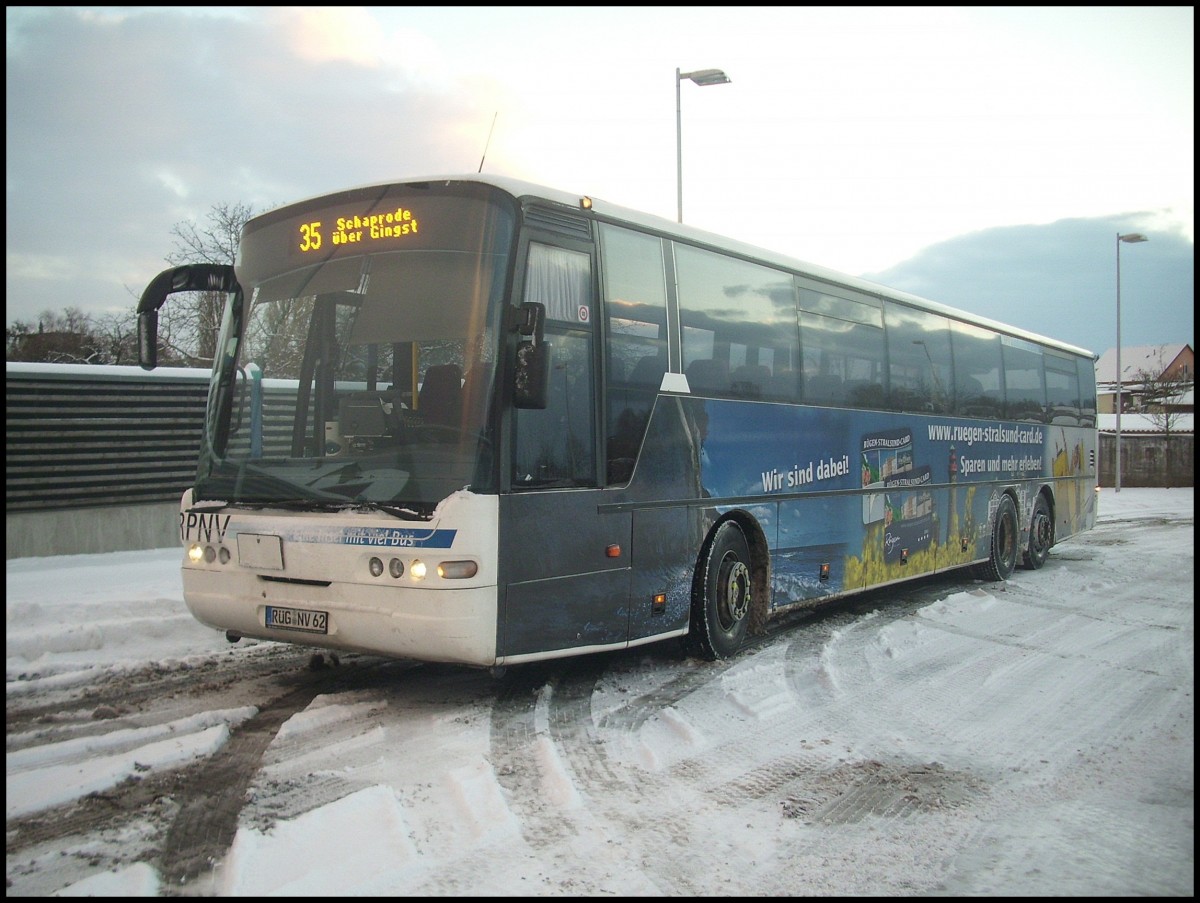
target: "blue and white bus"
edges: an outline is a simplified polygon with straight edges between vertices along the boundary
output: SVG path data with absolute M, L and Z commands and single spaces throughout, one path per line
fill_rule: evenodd
M 233 638 L 248 637 L 411 659 L 495 667 L 682 638 L 688 652 L 709 659 L 731 656 L 774 615 L 956 567 L 987 580 L 1006 580 L 1017 566 L 1041 568 L 1053 544 L 1094 525 L 1097 448 L 1094 355 L 1086 350 L 650 215 L 509 179 L 476 174 L 413 180 L 351 189 L 273 210 L 245 224 L 236 266 L 194 265 L 167 269 L 148 286 L 139 303 L 142 366 L 156 366 L 158 310 L 175 292 L 228 292 L 195 480 L 181 500 L 184 599 L 196 618 Z

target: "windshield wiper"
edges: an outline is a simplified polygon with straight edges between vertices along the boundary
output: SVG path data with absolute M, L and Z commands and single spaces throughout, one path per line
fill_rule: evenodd
M 434 506 L 418 504 L 414 507 L 393 505 L 358 499 L 331 500 L 327 499 L 280 499 L 276 500 L 240 500 L 226 504 L 231 507 L 262 509 L 276 508 L 285 510 L 304 511 L 327 511 L 331 512 L 350 511 L 360 512 L 377 511 L 402 520 L 431 520 Z
M 435 506 L 427 504 L 416 503 L 416 507 L 392 505 L 375 502 L 360 502 L 356 503 L 356 508 L 382 512 L 403 520 L 431 520 Z
M 538 488 L 568 487 L 576 485 L 576 481 L 569 478 L 559 477 L 552 477 L 548 478 L 528 478 L 520 480 L 514 480 L 513 489 Z

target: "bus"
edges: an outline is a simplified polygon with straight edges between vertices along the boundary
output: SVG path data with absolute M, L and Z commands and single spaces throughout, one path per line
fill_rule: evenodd
M 1096 514 L 1096 393 L 1092 352 L 635 210 L 507 178 L 472 173 L 353 188 L 272 210 L 245 223 L 235 264 L 174 266 L 152 280 L 138 302 L 140 363 L 157 366 L 159 309 L 173 293 L 226 293 L 195 479 L 182 496 L 179 517 L 184 597 L 194 617 L 228 636 L 502 670 L 505 666 L 675 640 L 697 659 L 729 658 L 781 613 L 957 568 L 987 581 L 1005 581 L 1017 567 L 1041 569 L 1053 544 L 1094 526 Z

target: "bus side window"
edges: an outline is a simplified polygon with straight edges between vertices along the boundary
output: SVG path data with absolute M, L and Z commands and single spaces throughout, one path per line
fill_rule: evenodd
M 992 407 L 984 395 L 983 387 L 979 380 L 969 376 L 964 376 L 959 378 L 956 385 L 957 413 L 969 416 L 988 415 L 993 413 Z
M 777 401 L 798 402 L 800 397 L 800 384 L 798 372 L 789 368 L 778 372 L 771 376 L 764 387 L 764 398 L 768 400 Z
M 606 440 L 605 459 L 605 481 L 610 485 L 629 481 L 655 399 L 667 368 L 667 335 L 666 284 L 663 239 L 624 227 L 601 223 L 599 229 L 600 251 L 603 262 L 602 302 L 605 343 L 604 427 Z
M 812 375 L 805 380 L 805 402 L 810 404 L 835 406 L 841 404 L 844 400 L 844 389 L 841 377 L 830 375 Z
M 649 390 L 651 396 L 657 393 L 661 385 L 663 376 L 666 372 L 667 366 L 665 358 L 661 355 L 649 355 L 639 359 L 632 372 L 629 382 L 638 389 Z
M 686 373 L 690 387 L 693 393 L 702 394 L 729 394 L 730 382 L 728 367 L 724 361 L 709 359 L 698 359 L 689 363 L 686 369 Z
M 885 393 L 882 385 L 868 380 L 853 380 L 845 382 L 845 397 L 849 406 L 857 408 L 876 409 L 885 407 Z
M 744 364 L 736 369 L 733 374 L 731 388 L 734 395 L 741 398 L 756 399 L 765 397 L 767 386 L 771 378 L 770 369 L 763 365 L 756 365 Z
M 982 417 L 1000 417 L 1003 398 L 1003 376 L 999 334 L 972 324 L 953 322 L 951 334 L 956 390 L 955 413 L 961 416 Z
M 636 456 L 644 435 L 654 401 L 667 368 L 665 357 L 655 354 L 642 357 L 637 361 L 629 378 L 624 381 L 612 380 L 610 398 L 619 408 L 612 419 L 608 441 L 607 480 L 610 484 L 625 483 L 631 477 Z

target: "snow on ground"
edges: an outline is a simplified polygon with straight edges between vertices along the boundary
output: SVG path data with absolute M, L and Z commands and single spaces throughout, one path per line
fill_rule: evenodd
M 581 789 L 580 777 L 603 761 L 610 784 L 637 792 L 617 803 L 635 828 L 670 810 L 701 813 L 706 833 L 678 851 L 681 868 L 725 877 L 710 893 L 875 894 L 881 886 L 895 893 L 911 869 L 913 893 L 984 895 L 1191 894 L 1194 884 L 1194 565 L 1192 489 L 1103 491 L 1095 547 L 1070 541 L 1056 547 L 1045 570 L 1018 573 L 1006 585 L 964 583 L 904 618 L 887 619 L 885 609 L 855 618 L 817 642 L 804 628 L 748 655 L 638 721 L 628 703 L 663 691 L 657 664 L 606 672 L 591 692 L 588 742 L 602 757 L 588 758 L 552 728 L 563 703 L 549 683 L 538 691 L 531 724 L 521 724 L 544 808 L 577 833 L 560 843 L 553 864 L 530 847 L 528 821 L 512 804 L 514 763 L 497 762 L 495 696 L 442 711 L 431 701 L 460 692 L 464 678 L 445 671 L 410 689 L 406 702 L 420 735 L 400 731 L 384 717 L 397 702 L 374 690 L 319 696 L 282 726 L 260 768 L 263 785 L 305 779 L 350 782 L 358 789 L 268 826 L 242 822 L 231 850 L 204 892 L 224 896 L 261 895 L 675 893 L 650 879 L 633 841 L 614 833 L 622 818 L 596 820 L 605 805 Z M 193 621 L 182 601 L 176 549 L 8 561 L 6 571 L 6 698 L 90 685 L 100 676 L 160 663 L 200 662 L 231 654 L 223 636 Z M 5 814 L 9 820 L 214 753 L 256 709 L 238 704 L 158 725 L 34 745 L 8 735 Z M 946 816 L 918 856 L 901 833 L 861 834 L 858 822 L 797 817 L 817 810 L 819 793 L 753 809 L 743 805 L 751 772 L 766 782 L 816 763 L 829 774 L 906 781 L 905 804 L 923 811 L 952 808 L 993 782 L 984 824 Z M 165 891 L 153 866 L 140 862 L 57 886 L 58 896 L 157 896 Z M 705 788 L 741 784 L 740 799 L 721 807 L 673 778 L 698 768 Z M 1130 548 L 1115 523 L 1185 518 L 1187 529 L 1142 533 Z M 716 858 L 761 874 L 756 883 L 712 863 Z M 918 875 L 933 860 L 945 875 L 932 889 Z M 1046 775 L 1041 765 L 1070 759 L 1080 766 Z M 438 875 L 464 869 L 472 874 L 448 883 Z M 35 862 L 49 886 L 55 864 Z M 898 760 L 915 763 L 904 775 L 889 771 Z M 666 846 L 690 842 L 684 830 Z M 1109 555 L 1123 565 L 1101 569 Z

